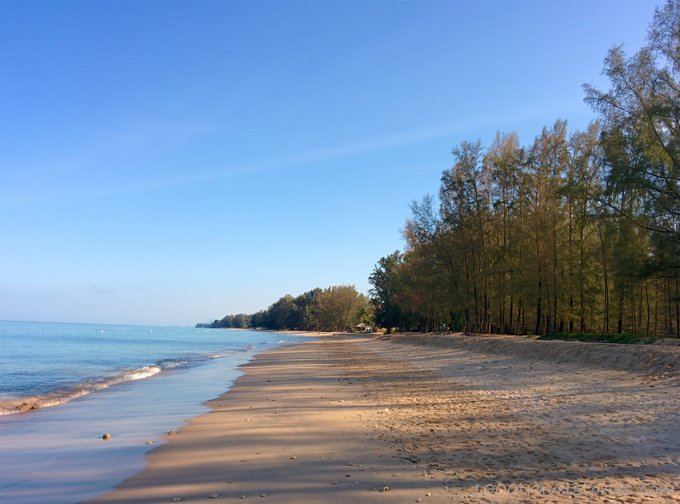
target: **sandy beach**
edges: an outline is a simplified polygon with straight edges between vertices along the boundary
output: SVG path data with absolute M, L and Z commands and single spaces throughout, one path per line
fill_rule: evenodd
M 680 346 L 634 346 L 532 341 L 518 337 L 468 337 L 452 335 L 358 336 L 326 336 L 263 353 L 242 369 L 246 372 L 229 392 L 209 403 L 212 412 L 194 419 L 148 455 L 148 468 L 91 503 L 213 502 L 241 500 L 282 503 L 343 502 L 556 502 L 677 502 L 680 498 Z

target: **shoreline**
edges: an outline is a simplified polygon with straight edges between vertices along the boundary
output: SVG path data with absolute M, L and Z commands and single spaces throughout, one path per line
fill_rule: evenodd
M 216 499 L 270 498 L 274 502 L 333 502 L 341 494 L 350 499 L 355 490 L 365 493 L 384 488 L 390 478 L 382 467 L 386 455 L 382 442 L 373 440 L 370 428 L 356 424 L 352 407 L 362 395 L 360 388 L 345 380 L 343 369 L 329 359 L 327 344 L 333 346 L 335 351 L 342 351 L 343 340 L 353 338 L 347 335 L 304 333 L 310 340 L 262 352 L 238 369 L 243 373 L 228 391 L 205 404 L 212 409 L 209 413 L 192 419 L 164 444 L 147 454 L 148 465 L 143 471 L 123 482 L 114 491 L 85 502 L 91 503 L 150 502 L 212 502 Z
M 146 467 L 145 454 L 159 446 L 167 432 L 179 429 L 190 418 L 207 413 L 211 409 L 203 403 L 222 394 L 241 373 L 238 366 L 252 359 L 255 354 L 286 342 L 301 340 L 292 336 L 243 334 L 234 336 L 214 333 L 210 339 L 226 342 L 218 350 L 201 352 L 205 359 L 187 359 L 188 366 L 172 366 L 148 379 L 125 381 L 62 404 L 0 417 L 0 501 L 23 503 L 48 502 L 58 504 L 70 504 L 94 497 L 108 491 Z M 111 435 L 110 439 L 102 439 L 105 433 Z
M 658 372 L 625 370 L 627 361 L 636 361 L 635 346 L 607 347 L 607 355 L 591 344 L 563 345 L 563 359 L 532 358 L 526 350 L 505 349 L 506 355 L 472 347 L 470 338 L 453 336 L 439 342 L 406 335 L 392 339 L 370 335 L 338 335 L 267 350 L 239 369 L 244 373 L 224 395 L 206 403 L 212 411 L 193 419 L 165 444 L 147 454 L 148 467 L 110 492 L 87 503 L 206 502 L 254 498 L 278 503 L 333 502 L 610 502 L 673 502 L 680 497 L 680 440 L 674 405 L 680 404 L 680 373 L 655 361 L 639 366 L 665 366 Z M 595 352 L 595 360 L 578 355 Z

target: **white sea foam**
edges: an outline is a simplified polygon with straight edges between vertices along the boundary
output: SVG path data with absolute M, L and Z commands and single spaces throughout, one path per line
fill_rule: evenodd
M 251 332 L 229 332 L 188 328 L 135 327 L 110 325 L 14 322 L 0 321 L 0 416 L 59 405 L 110 387 L 152 378 L 206 365 L 215 360 L 229 360 L 259 348 L 268 348 L 282 337 L 271 334 L 254 336 Z
M 189 361 L 185 360 L 167 360 L 162 363 L 162 369 L 165 370 L 172 369 L 183 366 L 188 364 Z
M 24 412 L 32 410 L 60 405 L 93 392 L 105 389 L 118 384 L 149 378 L 161 372 L 161 366 L 153 365 L 123 372 L 115 376 L 104 379 L 89 380 L 62 390 L 53 391 L 43 395 L 24 397 L 15 397 L 4 400 L 0 398 L 0 416 Z M 174 367 L 172 363 L 167 367 Z
M 162 371 L 159 366 L 146 366 L 139 369 L 129 372 L 124 375 L 124 381 L 133 381 L 148 378 L 157 374 Z

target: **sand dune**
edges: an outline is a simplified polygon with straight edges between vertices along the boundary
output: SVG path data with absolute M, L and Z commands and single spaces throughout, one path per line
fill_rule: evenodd
M 659 377 L 680 376 L 680 346 L 673 344 L 676 340 L 669 340 L 667 344 L 631 345 L 622 344 L 588 343 L 554 340 L 545 341 L 519 336 L 496 335 L 466 336 L 459 334 L 406 334 L 404 335 L 388 335 L 381 337 L 383 341 L 450 348 L 461 348 L 470 351 L 498 355 L 512 355 L 531 359 L 544 360 L 556 363 L 569 363 L 579 366 L 643 373 Z

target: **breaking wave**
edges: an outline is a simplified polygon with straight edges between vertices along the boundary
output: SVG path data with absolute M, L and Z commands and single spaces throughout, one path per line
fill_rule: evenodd
M 39 395 L 10 398 L 0 397 L 0 416 L 18 413 L 59 405 L 89 394 L 116 385 L 146 379 L 156 375 L 163 371 L 192 366 L 208 360 L 225 357 L 252 349 L 252 345 L 248 345 L 244 348 L 227 350 L 222 352 L 182 359 L 164 359 L 155 364 L 121 372 L 112 376 L 92 378 L 85 381 Z
M 120 384 L 146 379 L 158 374 L 165 369 L 172 369 L 186 365 L 189 361 L 175 361 L 167 360 L 157 365 L 151 365 L 129 370 L 125 370 L 112 376 L 93 378 L 88 380 L 39 395 L 10 398 L 0 398 L 0 416 L 18 413 L 59 405 L 89 394 L 98 391 Z

